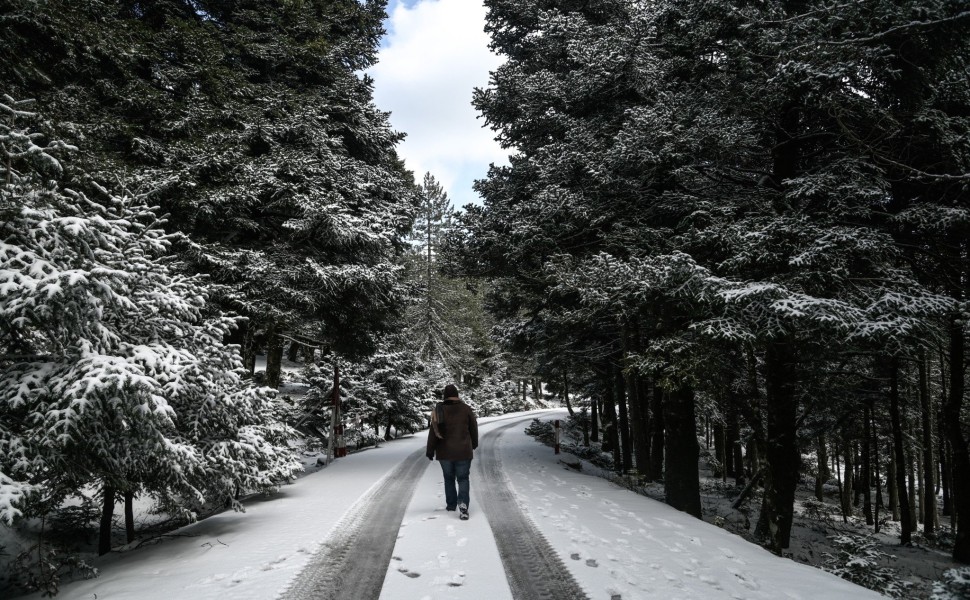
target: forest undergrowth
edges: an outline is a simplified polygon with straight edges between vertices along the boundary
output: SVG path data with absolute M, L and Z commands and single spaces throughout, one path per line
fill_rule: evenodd
M 795 561 L 831 572 L 843 578 L 893 598 L 954 600 L 970 598 L 970 569 L 952 560 L 953 531 L 947 518 L 934 538 L 928 539 L 916 531 L 910 546 L 899 545 L 900 524 L 891 520 L 891 512 L 880 506 L 880 532 L 874 533 L 861 514 L 843 519 L 838 502 L 838 487 L 835 479 L 825 486 L 824 501 L 820 502 L 814 496 L 813 455 L 803 457 L 803 471 L 800 475 L 790 547 L 782 555 Z M 743 488 L 732 479 L 715 476 L 712 452 L 705 445 L 703 436 L 699 436 L 700 451 L 699 472 L 703 520 L 760 545 L 754 533 L 763 493 L 759 487 L 736 509 L 731 507 Z M 599 442 L 585 443 L 583 430 L 585 414 L 579 412 L 561 422 L 562 467 L 607 479 L 637 493 L 664 503 L 663 481 L 648 482 L 636 472 L 624 474 L 615 472 L 612 452 L 602 450 Z M 547 446 L 555 446 L 553 419 L 534 419 L 525 432 Z

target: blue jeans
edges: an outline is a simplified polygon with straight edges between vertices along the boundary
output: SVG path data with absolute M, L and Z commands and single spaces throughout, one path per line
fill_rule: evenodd
M 455 510 L 458 504 L 464 503 L 467 507 L 469 504 L 469 477 L 471 460 L 461 460 L 457 461 L 445 460 L 439 460 L 443 472 L 446 503 L 447 510 Z

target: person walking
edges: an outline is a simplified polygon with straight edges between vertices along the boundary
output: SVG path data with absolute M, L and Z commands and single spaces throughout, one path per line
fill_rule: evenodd
M 444 388 L 443 402 L 437 404 L 432 412 L 428 438 L 426 456 L 432 460 L 436 457 L 443 471 L 446 505 L 446 510 L 451 511 L 458 510 L 460 519 L 466 521 L 469 517 L 469 474 L 474 451 L 478 445 L 478 434 L 477 419 L 473 410 L 459 398 L 458 390 L 455 385 L 449 384 Z

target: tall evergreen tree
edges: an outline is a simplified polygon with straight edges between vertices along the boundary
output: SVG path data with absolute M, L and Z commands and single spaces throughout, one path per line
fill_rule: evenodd
M 108 0 L 80 3 L 50 0 L 40 3 L 4 0 L 0 42 L 11 61 L 3 60 L 0 77 L 16 93 L 39 100 L 55 127 L 69 139 L 84 136 L 89 153 L 81 166 L 101 181 L 121 173 L 135 193 L 149 193 L 170 216 L 168 228 L 189 234 L 177 248 L 193 269 L 208 273 L 218 285 L 213 296 L 221 305 L 249 318 L 249 341 L 258 330 L 268 338 L 272 356 L 280 355 L 282 333 L 309 330 L 313 339 L 349 356 L 366 354 L 403 301 L 394 256 L 403 251 L 415 196 L 393 148 L 400 137 L 372 102 L 372 82 L 358 73 L 374 62 L 384 16 L 384 0 L 360 3 L 355 0 L 284 2 L 162 0 L 150 3 Z
M 83 193 L 58 184 L 63 165 L 56 156 L 74 148 L 14 123 L 0 125 L 0 181 L 0 289 L 0 445 L 3 449 L 0 469 L 8 480 L 31 483 L 41 500 L 35 509 L 42 514 L 87 485 L 99 486 L 104 504 L 99 552 L 108 552 L 115 494 L 149 493 L 175 512 L 191 517 L 208 501 L 235 503 L 239 491 L 267 489 L 289 480 L 301 467 L 287 445 L 293 431 L 278 422 L 267 391 L 242 381 L 238 349 L 223 343 L 237 320 L 206 309 L 206 290 L 200 277 L 182 275 L 166 254 L 173 238 L 159 227 L 160 219 L 143 197 L 114 195 L 102 187 L 97 203 Z M 0 106 L 7 123 L 34 117 L 9 103 Z

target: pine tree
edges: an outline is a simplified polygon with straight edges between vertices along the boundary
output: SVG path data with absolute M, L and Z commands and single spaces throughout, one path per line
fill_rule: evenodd
M 358 73 L 374 62 L 384 16 L 384 1 L 228 2 L 186 2 L 170 0 L 149 3 L 100 0 L 84 4 L 54 1 L 44 4 L 7 0 L 12 26 L 0 32 L 1 46 L 17 59 L 0 67 L 0 76 L 16 92 L 37 98 L 64 138 L 84 136 L 89 153 L 81 166 L 101 181 L 122 172 L 134 193 L 148 193 L 170 216 L 167 227 L 188 235 L 175 248 L 193 270 L 208 273 L 217 285 L 211 299 L 248 319 L 243 343 L 251 367 L 253 336 L 267 337 L 273 359 L 282 351 L 282 336 L 298 332 L 347 356 L 364 355 L 375 347 L 376 338 L 403 304 L 404 293 L 394 258 L 403 251 L 415 196 L 393 147 L 402 137 L 391 130 L 387 116 L 372 104 L 372 82 Z M 277 369 L 270 369 L 269 381 L 276 384 Z
M 147 493 L 159 499 L 164 506 L 191 518 L 206 502 L 235 502 L 240 491 L 269 489 L 290 479 L 301 466 L 286 444 L 293 432 L 275 417 L 269 390 L 255 388 L 242 380 L 239 350 L 222 342 L 236 325 L 236 320 L 206 309 L 206 288 L 199 277 L 183 275 L 166 255 L 173 237 L 162 230 L 156 210 L 140 196 L 116 195 L 92 182 L 101 195 L 97 202 L 57 181 L 63 169 L 57 156 L 75 148 L 31 131 L 17 122 L 31 117 L 8 99 L 0 108 L 7 123 L 0 126 L 4 184 L 0 201 L 4 217 L 0 230 L 0 442 L 4 450 L 0 469 L 8 479 L 33 483 L 40 501 L 35 510 L 43 514 L 86 485 L 100 486 L 104 508 L 99 552 L 110 550 L 110 525 L 115 493 Z

